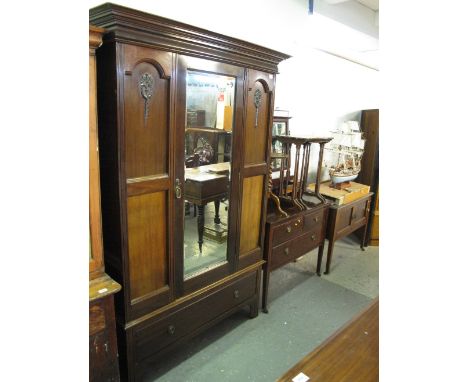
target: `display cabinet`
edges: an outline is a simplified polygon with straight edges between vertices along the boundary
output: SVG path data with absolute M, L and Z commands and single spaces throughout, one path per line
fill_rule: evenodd
M 143 380 L 160 356 L 246 305 L 252 318 L 258 314 L 260 276 L 263 263 L 263 246 L 275 81 L 278 63 L 290 56 L 272 50 L 175 21 L 112 4 L 105 4 L 90 10 L 90 23 L 107 28 L 103 46 L 98 50 L 99 130 L 103 218 L 104 255 L 106 267 L 123 288 L 116 301 L 119 353 L 122 377 L 131 381 Z M 229 133 L 230 145 L 224 145 L 225 152 L 214 159 L 214 149 L 202 142 L 192 154 L 186 151 L 194 127 Z M 209 225 L 221 227 L 227 234 L 214 241 L 206 235 Z M 196 214 L 187 213 L 187 206 L 196 206 Z

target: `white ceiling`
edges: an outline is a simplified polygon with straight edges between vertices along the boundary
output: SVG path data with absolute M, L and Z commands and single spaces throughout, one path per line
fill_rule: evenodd
M 379 48 L 379 25 L 378 21 L 379 13 L 379 0 L 317 0 L 314 4 L 316 18 L 314 23 L 316 30 L 313 36 L 320 36 L 315 38 L 315 44 L 317 48 L 376 69 L 378 68 Z

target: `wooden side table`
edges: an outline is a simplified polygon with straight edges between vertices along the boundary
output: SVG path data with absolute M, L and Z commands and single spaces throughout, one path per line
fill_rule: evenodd
M 329 274 L 335 241 L 347 236 L 358 229 L 364 226 L 364 234 L 361 241 L 361 248 L 363 251 L 366 238 L 365 232 L 367 231 L 367 226 L 369 218 L 370 204 L 373 193 L 371 192 L 366 195 L 350 203 L 341 205 L 330 205 L 326 237 L 329 241 L 328 248 L 325 274 Z M 319 252 L 317 263 L 317 274 L 320 276 L 321 263 L 323 254 Z

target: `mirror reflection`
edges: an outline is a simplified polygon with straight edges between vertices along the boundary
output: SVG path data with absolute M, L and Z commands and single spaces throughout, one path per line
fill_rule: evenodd
M 186 77 L 187 87 L 185 145 L 184 244 L 184 278 L 196 276 L 226 262 L 227 246 L 231 154 L 235 84 L 235 77 L 189 70 Z

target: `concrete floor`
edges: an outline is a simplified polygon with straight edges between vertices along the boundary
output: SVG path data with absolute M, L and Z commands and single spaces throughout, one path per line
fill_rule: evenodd
M 365 251 L 361 251 L 358 241 L 351 236 L 335 243 L 334 257 L 329 275 L 318 277 L 315 273 L 317 250 L 310 252 L 299 260 L 273 272 L 270 278 L 269 314 L 260 312 L 257 318 L 249 320 L 247 311 L 240 311 L 192 340 L 161 360 L 155 365 L 152 373 L 146 376 L 147 381 L 194 382 L 226 381 L 231 382 L 247 381 L 266 382 L 274 381 L 365 307 L 378 295 L 378 247 L 367 247 Z

